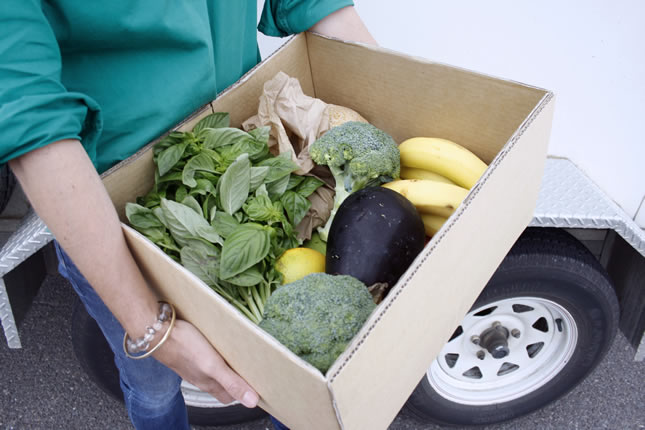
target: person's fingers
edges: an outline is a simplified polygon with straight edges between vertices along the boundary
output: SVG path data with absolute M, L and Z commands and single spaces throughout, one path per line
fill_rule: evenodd
M 217 382 L 225 391 L 227 393 L 245 406 L 251 408 L 256 407 L 259 399 L 258 394 L 236 373 L 231 369 L 221 357 L 218 356 L 213 360 L 212 365 L 211 376 L 215 378 Z
M 208 393 L 214 397 L 220 402 L 224 404 L 232 403 L 236 399 L 227 392 L 220 384 L 213 380 L 206 386 L 198 387 L 203 391 Z
M 223 403 L 229 403 L 235 400 L 250 408 L 257 406 L 259 396 L 239 375 L 232 370 L 221 356 L 206 340 L 196 328 L 189 323 L 182 320 L 177 320 L 175 326 L 165 344 L 156 352 L 155 357 L 174 370 L 183 378 L 203 391 L 207 392 Z

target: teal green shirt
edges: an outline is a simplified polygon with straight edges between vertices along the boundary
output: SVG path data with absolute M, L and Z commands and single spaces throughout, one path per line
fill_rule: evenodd
M 55 141 L 67 138 L 79 139 L 100 173 L 129 156 L 208 102 L 258 62 L 257 29 L 270 36 L 284 36 L 304 31 L 335 10 L 353 4 L 351 0 L 267 0 L 257 28 L 257 0 L 154 0 L 91 2 L 79 0 L 0 0 L 0 164 Z

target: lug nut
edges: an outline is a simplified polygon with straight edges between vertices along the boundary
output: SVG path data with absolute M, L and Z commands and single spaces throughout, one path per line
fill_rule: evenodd
M 521 334 L 520 330 L 516 329 L 512 329 L 511 334 L 513 337 L 518 338 L 519 338 Z
M 476 335 L 472 335 L 470 340 L 471 340 L 472 343 L 476 345 L 479 345 L 480 341 L 480 337 Z
M 496 321 L 492 323 L 492 327 L 496 327 L 501 326 L 501 322 L 497 321 Z
M 478 359 L 483 360 L 485 357 L 485 351 L 483 350 L 479 350 L 476 355 Z

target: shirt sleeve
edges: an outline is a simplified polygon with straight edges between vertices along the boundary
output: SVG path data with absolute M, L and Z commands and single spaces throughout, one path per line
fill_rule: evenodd
M 84 94 L 67 91 L 61 81 L 61 55 L 54 31 L 46 17 L 38 0 L 0 0 L 0 137 L 0 164 L 31 151 L 62 139 L 79 139 L 93 161 L 96 155 L 96 144 L 102 128 L 100 108 L 93 99 Z
M 265 35 L 270 36 L 283 37 L 305 31 L 330 14 L 344 7 L 354 5 L 353 1 L 349 0 L 266 0 L 258 28 Z

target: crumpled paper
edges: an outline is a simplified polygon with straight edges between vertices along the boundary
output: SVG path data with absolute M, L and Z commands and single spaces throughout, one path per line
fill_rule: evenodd
M 262 94 L 259 99 L 258 114 L 248 119 L 242 124 L 242 128 L 246 131 L 265 126 L 270 126 L 269 150 L 275 155 L 287 152 L 291 153 L 292 160 L 300 167 L 296 174 L 314 176 L 326 183 L 320 187 L 308 198 L 312 204 L 310 210 L 296 228 L 300 240 L 310 239 L 314 229 L 325 224 L 330 215 L 333 206 L 334 190 L 334 180 L 328 168 L 315 165 L 310 156 L 308 148 L 315 140 L 331 128 L 349 121 L 368 122 L 361 115 L 349 108 L 326 103 L 319 99 L 308 96 L 302 91 L 299 81 L 280 71 L 275 77 L 265 83 Z

